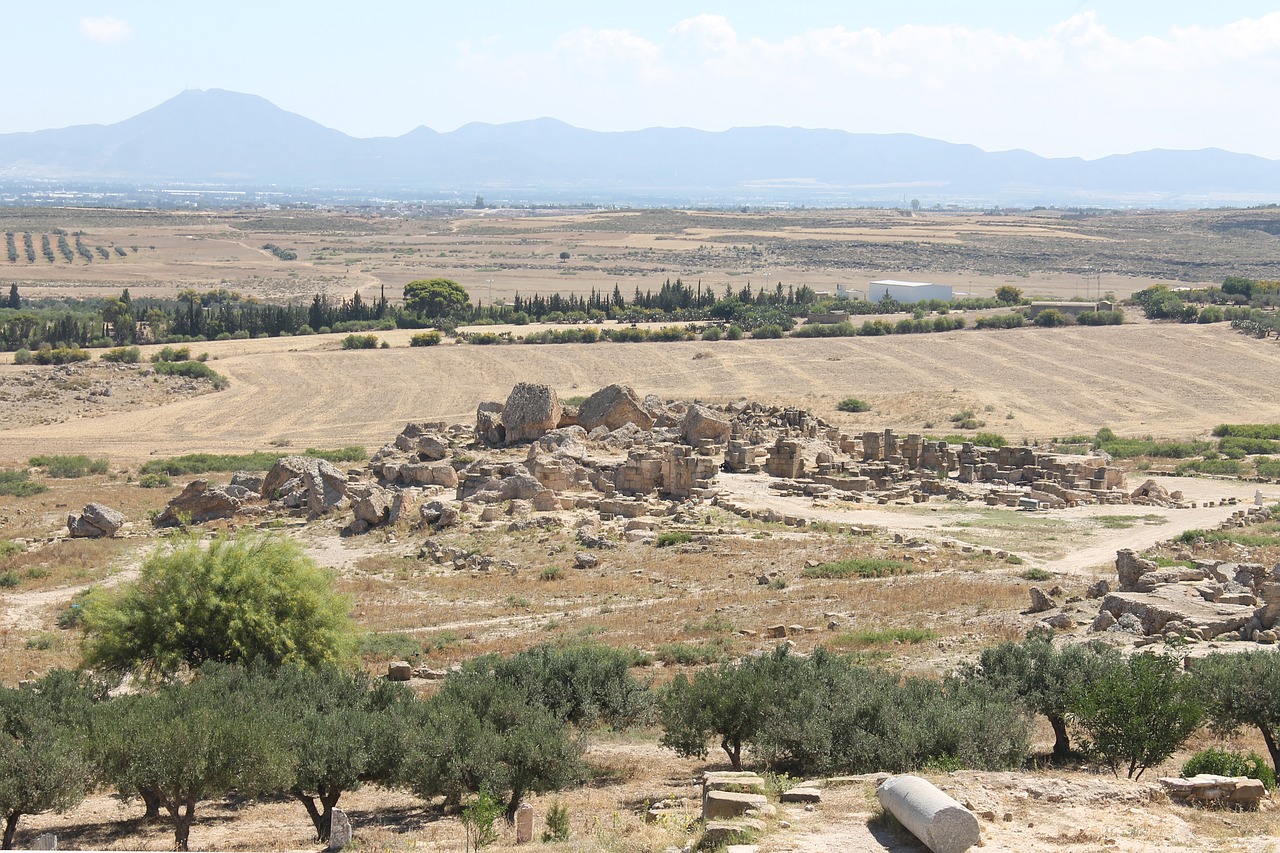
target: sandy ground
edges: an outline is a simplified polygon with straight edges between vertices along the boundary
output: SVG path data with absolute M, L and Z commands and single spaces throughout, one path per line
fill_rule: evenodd
M 546 382 L 566 396 L 587 394 L 613 381 L 668 398 L 722 400 L 741 398 L 803 406 L 854 431 L 892 426 L 905 431 L 948 432 L 948 414 L 968 408 L 987 420 L 987 428 L 1011 438 L 1091 434 L 1104 424 L 1122 435 L 1188 436 L 1205 434 L 1218 422 L 1280 422 L 1280 396 L 1274 392 L 1274 377 L 1280 375 L 1280 348 L 1232 332 L 1223 326 L 1177 326 L 1149 324 L 1129 327 L 1038 329 L 845 339 L 630 344 L 407 347 L 408 330 L 382 334 L 392 350 L 341 351 L 334 336 L 207 343 L 211 366 L 231 379 L 229 390 L 155 407 L 70 422 L 0 431 L 0 461 L 20 461 L 38 452 L 86 452 L 123 462 L 191 452 L 243 452 L 286 441 L 295 446 L 380 446 L 411 420 L 470 421 L 478 402 L 504 399 L 517 381 Z M 835 413 L 835 401 L 854 395 L 871 402 L 873 411 L 859 416 Z M 0 376 L 18 368 L 0 365 Z

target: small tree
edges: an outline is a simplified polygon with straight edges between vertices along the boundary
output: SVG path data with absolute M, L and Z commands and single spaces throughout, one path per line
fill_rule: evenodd
M 101 706 L 94 725 L 94 753 L 105 778 L 123 792 L 142 789 L 154 792 L 173 823 L 176 850 L 186 852 L 199 801 L 222 796 L 234 789 L 247 794 L 283 787 L 289 777 L 288 755 L 268 717 L 268 710 L 250 700 L 246 691 L 228 690 L 224 677 L 205 676 L 189 684 L 172 684 L 153 694 L 124 696 Z
M 17 283 L 12 283 L 9 292 L 7 307 L 14 310 L 18 310 L 22 307 L 22 302 Z
M 88 707 L 93 699 L 78 687 L 82 682 L 62 671 L 57 671 L 33 686 L 18 690 L 0 687 L 0 814 L 4 821 L 1 849 L 11 849 L 21 816 L 50 811 L 64 811 L 75 806 L 84 798 L 89 772 L 85 751 Z
M 1254 726 L 1259 730 L 1267 747 L 1274 769 L 1280 772 L 1280 662 L 1280 658 L 1269 652 L 1249 652 L 1238 654 L 1215 653 L 1198 662 L 1192 674 L 1201 696 L 1206 700 L 1213 729 L 1224 733 L 1233 731 L 1242 726 Z
M 1059 761 L 1072 753 L 1067 721 L 1068 700 L 1096 667 L 1114 665 L 1118 658 L 1114 650 L 1101 644 L 1065 646 L 1057 651 L 1048 637 L 1029 637 L 1020 643 L 1007 642 L 986 650 L 981 655 L 977 666 L 963 672 L 964 677 L 979 679 L 1018 698 L 1030 712 L 1045 715 L 1056 736 L 1052 756 Z
M 559 259 L 563 262 L 567 262 L 571 256 L 568 251 L 562 251 L 559 255 Z
M 470 298 L 462 285 L 455 281 L 443 278 L 411 281 L 404 286 L 404 305 L 411 311 L 430 317 L 438 317 L 445 316 L 466 306 Z
M 1002 285 L 996 289 L 995 295 L 997 300 L 1005 304 L 1017 304 L 1021 303 L 1023 292 L 1020 288 L 1012 285 Z
M 1144 770 L 1169 758 L 1200 726 L 1204 717 L 1204 704 L 1190 680 L 1182 675 L 1179 661 L 1168 655 L 1138 653 L 1126 660 L 1114 660 L 1093 667 L 1069 697 L 1067 708 L 1085 736 L 1087 752 L 1118 774 L 1119 767 L 1126 766 L 1128 778 L 1140 778 Z
M 94 593 L 85 606 L 85 660 L 91 668 L 119 671 L 135 669 L 151 676 L 167 677 L 184 665 L 195 669 L 208 662 L 317 666 L 346 659 L 351 636 L 347 600 L 334 591 L 332 575 L 305 556 L 297 543 L 283 537 L 246 536 L 214 539 L 206 548 L 193 538 L 183 538 L 153 553 L 143 564 L 139 580 L 111 593 Z

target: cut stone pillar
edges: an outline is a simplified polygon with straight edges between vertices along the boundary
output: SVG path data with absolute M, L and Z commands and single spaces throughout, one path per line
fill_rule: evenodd
M 877 788 L 877 797 L 882 806 L 892 813 L 904 826 L 934 853 L 962 853 L 980 842 L 979 825 L 976 816 L 958 802 L 924 779 L 909 774 L 889 777 Z

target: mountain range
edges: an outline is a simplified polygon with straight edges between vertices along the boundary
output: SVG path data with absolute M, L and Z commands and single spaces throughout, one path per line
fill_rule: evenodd
M 43 180 L 133 186 L 159 185 L 305 189 L 432 198 L 476 194 L 512 202 L 576 199 L 678 203 L 766 201 L 797 204 L 896 203 L 915 197 L 924 203 L 1069 204 L 1120 204 L 1180 207 L 1214 204 L 1257 204 L 1280 199 L 1280 161 L 1219 150 L 1154 150 L 1095 159 L 1047 158 L 1024 151 L 987 152 L 979 148 L 906 134 L 864 134 L 805 128 L 752 127 L 713 132 L 684 128 L 658 128 L 621 132 L 591 132 L 548 118 L 504 124 L 473 123 L 443 134 L 422 126 L 399 137 L 355 138 L 279 108 L 259 96 L 216 90 L 189 90 L 141 114 L 116 123 L 0 135 L 0 181 Z

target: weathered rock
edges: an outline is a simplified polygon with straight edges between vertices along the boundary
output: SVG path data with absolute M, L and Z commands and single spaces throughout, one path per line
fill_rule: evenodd
M 1075 619 L 1069 614 L 1065 613 L 1057 613 L 1043 620 L 1046 625 L 1057 630 L 1069 630 L 1075 627 L 1076 623 Z
M 1035 613 L 1044 612 L 1052 609 L 1057 606 L 1056 602 L 1044 591 L 1038 587 L 1032 586 L 1029 591 L 1031 605 L 1030 612 Z
M 412 678 L 413 670 L 411 665 L 406 661 L 393 661 L 388 664 L 387 674 L 387 678 L 392 681 L 408 681 Z
M 244 488 L 261 495 L 264 476 L 258 473 L 241 471 L 233 473 L 230 481 L 230 485 Z
M 800 786 L 785 791 L 779 796 L 782 803 L 819 803 L 821 800 L 821 791 L 817 788 L 805 786 Z
M 1100 579 L 1088 587 L 1086 591 L 1086 597 L 1092 599 L 1101 598 L 1111 592 L 1112 588 L 1110 582 L 1106 579 Z
M 420 506 L 419 513 L 420 517 L 423 522 L 435 528 L 440 529 L 456 526 L 460 521 L 459 513 L 457 509 L 440 501 L 431 501 Z
M 762 794 L 717 790 L 710 790 L 705 793 L 703 799 L 703 820 L 738 817 L 744 815 L 747 811 L 767 804 L 767 798 Z
M 743 793 L 764 794 L 765 790 L 765 780 L 754 772 L 744 771 L 706 771 L 703 775 L 703 786 L 704 792 L 713 790 Z
M 331 810 L 330 833 L 325 853 L 336 853 L 349 845 L 353 838 L 352 828 L 348 817 L 344 810 L 335 808 Z
M 522 802 L 517 809 L 515 817 L 515 830 L 516 836 L 515 840 L 517 844 L 523 844 L 531 842 L 533 838 L 534 808 L 529 802 Z
M 419 458 L 426 461 L 436 461 L 445 459 L 450 454 L 450 449 L 446 440 L 437 435 L 428 433 L 418 437 L 415 448 Z
M 1104 610 L 1100 612 L 1091 625 L 1090 630 L 1094 632 L 1101 632 L 1109 629 L 1117 624 L 1117 618 L 1109 612 Z
M 655 419 L 645 410 L 643 402 L 633 389 L 627 386 L 615 384 L 601 389 L 590 396 L 579 409 L 577 420 L 578 425 L 589 431 L 602 426 L 611 431 L 616 430 L 626 424 L 633 424 L 643 430 L 651 430 Z
M 388 522 L 392 514 L 393 493 L 385 489 L 373 487 L 363 496 L 354 501 L 352 505 L 352 510 L 355 517 L 371 527 L 379 526 Z
M 1124 549 L 1117 552 L 1116 563 L 1116 568 L 1121 592 L 1130 592 L 1138 590 L 1140 577 L 1145 574 L 1159 569 L 1154 561 L 1143 559 L 1134 551 L 1130 549 Z
M 727 442 L 731 432 L 731 424 L 725 417 L 702 405 L 694 404 L 689 407 L 685 414 L 681 429 L 685 441 L 691 445 L 703 441 L 711 441 L 719 443 Z
M 200 523 L 219 518 L 230 518 L 241 510 L 241 501 L 229 495 L 220 488 L 203 479 L 197 479 L 189 483 L 180 494 L 171 500 L 162 512 L 153 519 L 153 526 L 160 527 L 177 525 L 184 519 L 194 523 Z
M 754 818 L 741 818 L 736 820 L 722 820 L 708 821 L 705 826 L 702 838 L 702 846 L 708 849 L 714 849 L 721 846 L 728 840 L 744 833 L 762 833 L 767 826 L 764 822 Z
M 502 419 L 503 411 L 503 404 L 495 402 L 481 402 L 477 408 L 475 432 L 477 440 L 490 446 L 502 446 L 506 440 L 506 430 Z
M 469 500 L 479 503 L 500 503 L 510 500 L 532 500 L 537 494 L 547 490 L 529 473 L 517 473 L 500 479 L 492 478 L 482 483 L 478 489 L 465 497 Z
M 282 500 L 286 505 L 305 506 L 313 517 L 321 515 L 328 511 L 346 506 L 347 477 L 343 472 L 327 461 L 309 457 L 291 456 L 278 459 L 263 479 L 261 495 L 269 500 Z M 292 500 L 286 500 L 290 495 L 297 496 Z
M 1228 604 L 1205 601 L 1192 587 L 1176 584 L 1160 586 L 1151 593 L 1127 592 L 1111 593 L 1102 600 L 1101 609 L 1108 612 L 1123 624 L 1125 615 L 1130 614 L 1139 620 L 1144 635 L 1163 635 L 1167 623 L 1176 621 L 1186 626 L 1202 629 L 1206 640 L 1243 627 L 1255 616 L 1255 608 L 1246 605 Z
M 1159 780 L 1173 801 L 1185 804 L 1205 803 L 1238 805 L 1247 808 L 1254 808 L 1268 795 L 1262 781 L 1245 777 L 1228 777 L 1209 774 L 1201 774 L 1190 778 L 1165 777 Z
M 406 485 L 430 486 L 435 485 L 447 488 L 456 488 L 459 482 L 457 472 L 449 463 L 412 463 L 401 465 L 399 469 L 399 481 Z
M 558 427 L 562 411 L 562 405 L 554 389 L 547 385 L 528 383 L 519 383 L 513 389 L 502 410 L 502 420 L 506 433 L 507 443 L 533 440 Z
M 1167 490 L 1152 479 L 1148 479 L 1130 494 L 1130 500 L 1142 498 L 1154 504 L 1167 505 L 1174 502 L 1170 494 Z
M 98 503 L 89 503 L 78 513 L 69 514 L 67 521 L 68 530 L 72 538 L 98 538 L 114 536 L 126 521 L 124 515 L 118 511 Z

